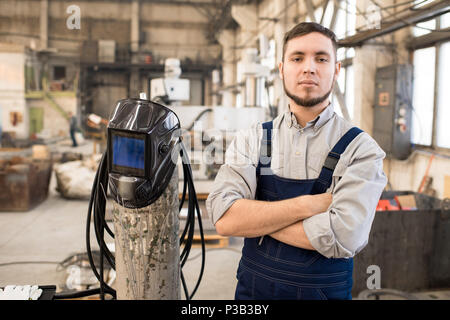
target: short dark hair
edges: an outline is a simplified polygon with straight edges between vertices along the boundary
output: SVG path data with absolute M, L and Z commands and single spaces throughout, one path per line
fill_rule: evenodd
M 285 34 L 283 41 L 283 51 L 282 60 L 284 60 L 285 53 L 288 41 L 294 38 L 308 34 L 314 32 L 318 32 L 324 35 L 330 39 L 333 45 L 335 56 L 336 59 L 337 55 L 337 38 L 334 32 L 327 28 L 317 23 L 313 22 L 302 22 L 295 26 Z

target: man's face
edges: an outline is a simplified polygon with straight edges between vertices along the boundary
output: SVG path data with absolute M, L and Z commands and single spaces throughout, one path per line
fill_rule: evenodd
M 340 62 L 336 63 L 335 55 L 333 45 L 330 39 L 321 33 L 313 32 L 312 33 L 294 38 L 288 41 L 283 61 L 279 65 L 280 76 L 283 81 L 285 91 L 288 96 L 298 105 L 306 107 L 312 107 L 320 104 L 326 102 L 336 80 L 340 70 Z

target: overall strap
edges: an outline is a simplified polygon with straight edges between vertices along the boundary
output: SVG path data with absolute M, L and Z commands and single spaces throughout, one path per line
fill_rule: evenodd
M 317 193 L 323 193 L 331 186 L 333 173 L 342 153 L 346 150 L 347 146 L 363 131 L 357 127 L 353 127 L 346 132 L 340 139 L 329 153 L 326 159 L 319 176 L 315 184 L 314 188 Z
M 256 175 L 259 176 L 260 174 L 260 168 L 270 168 L 271 164 L 271 149 L 272 135 L 273 121 L 269 121 L 262 124 L 263 134 L 260 147 L 259 161 L 256 170 Z

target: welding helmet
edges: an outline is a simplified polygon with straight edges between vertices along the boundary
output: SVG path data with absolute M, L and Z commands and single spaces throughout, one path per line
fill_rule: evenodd
M 168 185 L 175 169 L 178 154 L 173 156 L 180 138 L 180 123 L 176 114 L 168 108 L 160 104 L 144 99 L 123 99 L 118 102 L 110 118 L 108 126 L 108 139 L 107 152 L 110 190 L 113 196 L 120 205 L 129 208 L 140 208 L 150 205 L 161 195 Z

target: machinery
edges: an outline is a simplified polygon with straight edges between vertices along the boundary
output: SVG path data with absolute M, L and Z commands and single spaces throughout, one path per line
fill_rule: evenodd
M 150 99 L 157 102 L 160 101 L 166 105 L 178 105 L 182 101 L 187 101 L 190 97 L 190 84 L 188 79 L 180 79 L 179 77 L 181 73 L 180 60 L 173 58 L 169 58 L 165 60 L 164 78 L 151 79 L 151 88 Z
M 403 160 L 407 159 L 412 151 L 411 141 L 412 107 L 412 65 L 392 65 L 386 67 L 378 68 L 376 74 L 375 98 L 373 124 L 373 137 L 388 156 L 396 159 Z
M 181 299 L 181 283 L 187 300 L 191 299 L 197 290 L 203 273 L 205 258 L 205 249 L 200 212 L 193 183 L 192 173 L 185 148 L 181 140 L 179 119 L 175 113 L 163 105 L 147 100 L 145 94 L 141 94 L 140 99 L 126 99 L 118 101 L 109 121 L 107 150 L 103 155 L 93 185 L 88 211 L 86 234 L 87 251 L 91 267 L 100 284 L 100 288 L 66 295 L 55 295 L 56 298 L 71 298 L 100 293 L 102 300 L 107 293 L 116 299 Z M 193 240 L 196 214 L 202 241 L 202 263 L 199 277 L 195 288 L 189 293 L 181 270 L 187 260 Z M 100 248 L 100 265 L 94 263 L 90 242 L 90 228 L 91 218 L 93 218 L 96 238 Z M 116 270 L 116 290 L 110 287 L 104 279 L 105 262 Z M 105 211 L 108 194 L 112 200 L 112 211 L 114 219 L 114 233 L 108 226 L 105 220 Z M 180 235 L 178 214 L 183 205 L 188 193 L 188 213 L 184 229 Z M 184 177 L 183 194 L 179 204 L 177 161 L 180 153 Z M 105 242 L 105 231 L 115 239 L 115 253 L 113 254 Z M 183 248 L 180 255 L 181 244 Z

